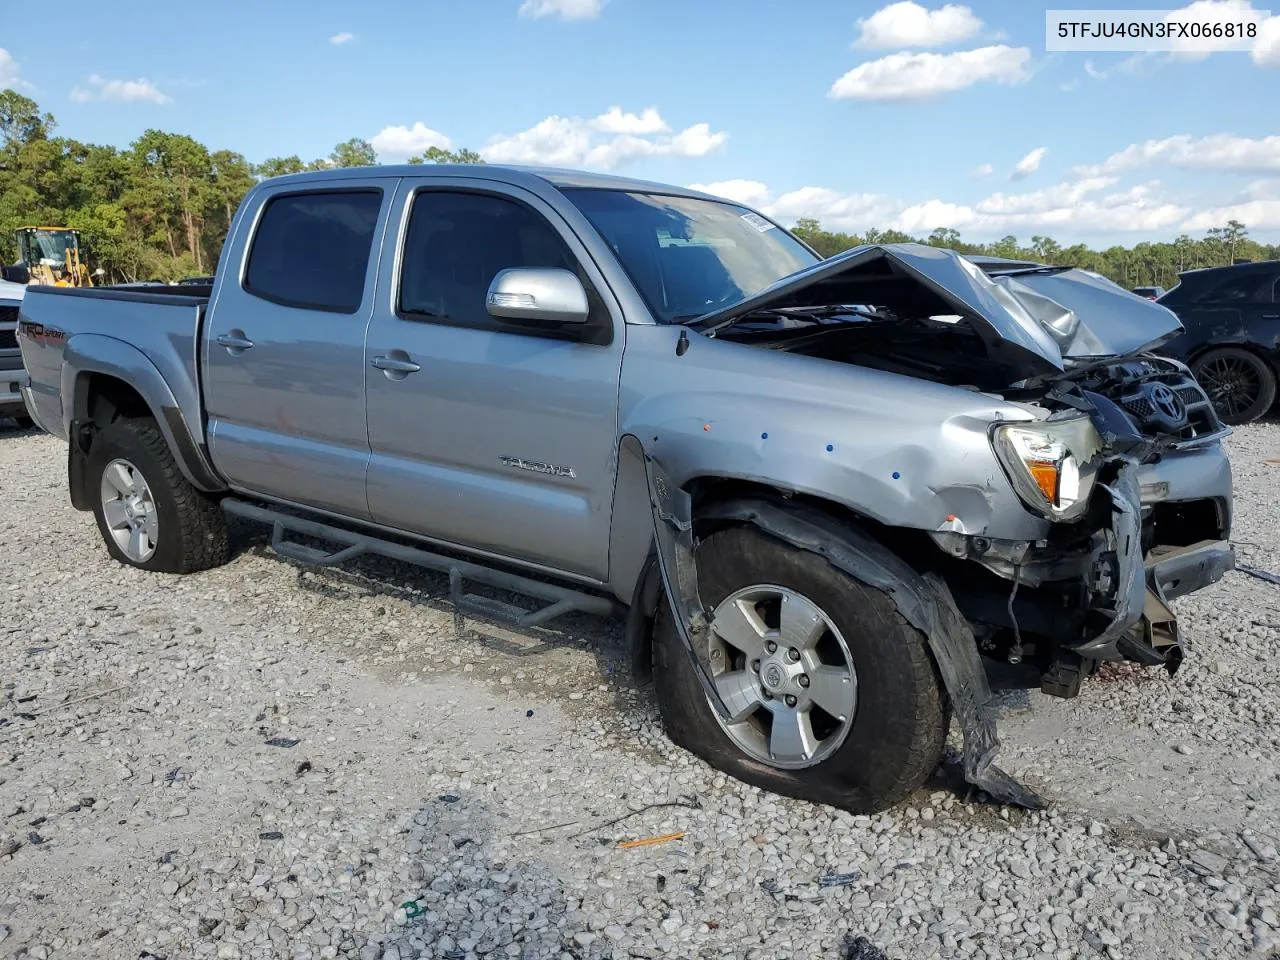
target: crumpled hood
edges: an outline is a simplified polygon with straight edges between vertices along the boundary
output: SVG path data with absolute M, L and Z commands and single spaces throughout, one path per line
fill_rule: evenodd
M 996 361 L 1027 378 L 1063 371 L 1067 360 L 1127 355 L 1156 343 L 1182 330 L 1179 320 L 1169 309 L 1137 296 L 1097 274 L 1077 268 L 1063 268 L 990 257 L 966 257 L 954 251 L 914 243 L 859 246 L 785 277 L 749 298 L 698 318 L 692 325 L 709 332 L 721 329 L 752 313 L 775 308 L 853 304 L 879 306 L 912 320 L 958 315 L 968 321 Z

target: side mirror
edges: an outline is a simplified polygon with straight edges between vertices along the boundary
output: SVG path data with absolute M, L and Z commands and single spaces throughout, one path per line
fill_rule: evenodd
M 583 324 L 587 322 L 589 309 L 586 291 L 577 276 L 568 270 L 560 268 L 508 268 L 500 271 L 494 278 L 487 292 L 486 303 L 487 312 L 492 318 L 516 323 L 529 322 L 540 324 Z

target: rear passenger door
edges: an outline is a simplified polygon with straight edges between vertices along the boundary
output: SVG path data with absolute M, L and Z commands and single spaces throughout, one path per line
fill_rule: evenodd
M 398 256 L 386 255 L 367 343 L 367 404 L 371 451 L 368 493 L 373 520 L 431 538 L 595 579 L 607 579 L 610 515 L 614 487 L 619 374 L 623 343 L 621 313 L 581 242 L 547 200 L 516 186 L 444 177 L 403 181 L 397 205 Z M 546 331 L 503 324 L 488 316 L 485 297 L 495 273 L 511 267 L 562 267 L 577 273 L 587 289 L 591 317 L 579 332 Z
M 370 457 L 364 407 L 364 338 L 372 308 L 381 236 L 395 180 L 367 179 L 284 186 L 261 197 L 256 208 L 242 212 L 244 226 L 234 231 L 223 274 L 217 278 L 212 310 L 204 325 L 204 390 L 210 450 L 214 463 L 237 490 L 366 519 L 365 473 Z

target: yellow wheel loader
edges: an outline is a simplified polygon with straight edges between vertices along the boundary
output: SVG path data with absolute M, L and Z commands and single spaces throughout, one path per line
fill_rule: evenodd
M 47 226 L 29 226 L 21 228 L 15 233 L 20 259 L 14 266 L 5 268 L 4 272 L 7 279 L 34 284 L 67 287 L 93 287 L 93 279 L 87 266 L 81 259 L 79 231 L 67 227 Z

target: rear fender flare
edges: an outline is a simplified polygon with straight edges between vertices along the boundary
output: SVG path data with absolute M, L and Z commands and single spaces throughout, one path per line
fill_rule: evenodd
M 89 422 L 90 374 L 101 374 L 116 378 L 135 390 L 146 405 L 173 453 L 183 476 L 197 489 L 208 494 L 225 490 L 225 485 L 207 458 L 198 439 L 200 434 L 193 431 L 183 416 L 172 390 L 158 369 L 138 348 L 115 338 L 94 334 L 78 334 L 68 340 L 62 357 L 61 395 L 72 399 L 63 409 L 63 428 L 75 449 L 79 425 Z

